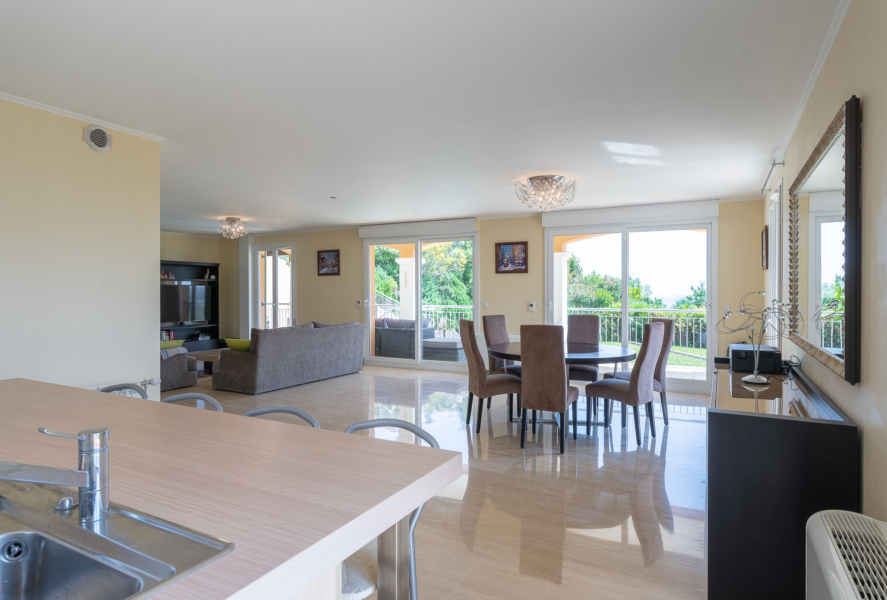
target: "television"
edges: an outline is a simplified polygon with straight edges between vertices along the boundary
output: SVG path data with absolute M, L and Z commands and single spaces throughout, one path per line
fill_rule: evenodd
M 160 285 L 160 319 L 162 324 L 175 323 L 205 323 L 211 319 L 211 289 L 209 285 Z

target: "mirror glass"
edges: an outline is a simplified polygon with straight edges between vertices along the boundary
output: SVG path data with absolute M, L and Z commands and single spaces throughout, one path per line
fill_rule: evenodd
M 797 332 L 809 342 L 842 359 L 844 354 L 844 136 L 843 133 L 837 140 L 797 193 L 798 211 L 798 304 L 802 324 Z

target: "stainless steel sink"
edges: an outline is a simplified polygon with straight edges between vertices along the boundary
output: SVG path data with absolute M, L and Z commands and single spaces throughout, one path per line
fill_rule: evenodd
M 112 503 L 108 517 L 97 522 L 85 523 L 79 519 L 77 507 L 57 508 L 62 498 L 71 497 L 72 489 L 51 485 L 0 481 L 0 597 L 4 600 L 78 600 L 116 600 L 145 598 L 233 551 L 235 545 Z

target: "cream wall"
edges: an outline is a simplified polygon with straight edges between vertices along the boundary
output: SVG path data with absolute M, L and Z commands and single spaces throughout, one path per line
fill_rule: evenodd
M 19 377 L 82 387 L 159 378 L 159 294 L 157 288 L 159 253 L 159 143 L 114 130 L 113 149 L 97 154 L 83 142 L 83 129 L 90 124 L 0 99 L 0 205 L 8 226 L 0 237 L 0 324 L 5 343 L 0 368 L 0 379 Z M 159 386 L 151 387 L 152 396 L 159 397 Z
M 479 220 L 478 225 L 480 241 L 480 302 L 489 304 L 488 308 L 480 308 L 481 316 L 488 314 L 505 314 L 509 333 L 518 334 L 522 324 L 543 324 L 545 320 L 544 301 L 544 232 L 540 214 L 529 217 Z M 528 272 L 524 274 L 495 274 L 495 243 L 500 242 L 517 242 L 528 241 Z M 535 312 L 530 312 L 527 304 L 531 302 L 538 302 L 539 306 Z M 478 329 L 482 331 L 482 323 L 478 322 Z
M 766 222 L 762 219 L 764 200 L 735 202 L 721 202 L 719 208 L 718 227 L 719 231 L 718 252 L 718 306 L 714 307 L 713 321 L 717 322 L 724 314 L 723 307 L 728 304 L 736 316 L 729 321 L 730 325 L 739 323 L 738 307 L 740 299 L 748 292 L 766 290 L 767 272 L 761 268 L 761 232 Z M 742 333 L 718 336 L 718 354 L 725 357 L 730 343 L 747 343 L 749 337 Z M 759 306 L 763 306 L 770 298 L 760 296 L 752 301 Z
M 862 183 L 862 351 L 861 382 L 855 386 L 850 385 L 789 342 L 787 350 L 801 358 L 803 370 L 823 392 L 837 404 L 860 428 L 862 433 L 863 507 L 866 514 L 881 520 L 887 520 L 887 471 L 884 467 L 884 458 L 887 454 L 887 398 L 883 392 L 887 387 L 887 370 L 883 365 L 887 350 L 887 300 L 887 237 L 883 233 L 887 227 L 887 79 L 884 75 L 884 60 L 887 55 L 887 38 L 883 31 L 887 18 L 887 3 L 880 0 L 855 0 L 850 4 L 840 29 L 785 153 L 786 166 L 774 177 L 783 177 L 786 190 L 790 186 L 817 142 L 843 103 L 854 94 L 861 99 L 863 119 Z M 787 245 L 788 200 L 783 200 L 784 239 Z M 788 286 L 784 281 L 784 302 L 788 294 Z
M 357 301 L 363 298 L 363 245 L 356 228 L 342 230 L 284 234 L 258 235 L 254 237 L 254 245 L 287 243 L 295 245 L 296 261 L 296 321 L 301 324 L 310 321 L 336 323 L 356 321 L 363 323 L 364 310 L 357 306 Z M 317 251 L 340 249 L 340 276 L 317 276 Z
M 220 323 L 220 337 L 239 337 L 239 243 L 235 240 L 228 240 L 219 236 L 204 236 L 160 233 L 160 260 L 187 261 L 219 263 Z

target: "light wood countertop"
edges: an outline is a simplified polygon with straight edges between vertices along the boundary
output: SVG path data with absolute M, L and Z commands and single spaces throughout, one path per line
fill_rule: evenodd
M 75 469 L 78 446 L 72 441 L 38 434 L 37 426 L 71 433 L 96 425 L 110 428 L 110 500 L 235 543 L 236 551 L 152 597 L 159 600 L 236 598 L 287 598 L 321 576 L 462 475 L 461 456 L 457 453 L 271 421 L 13 378 L 0 382 L 0 460 Z

